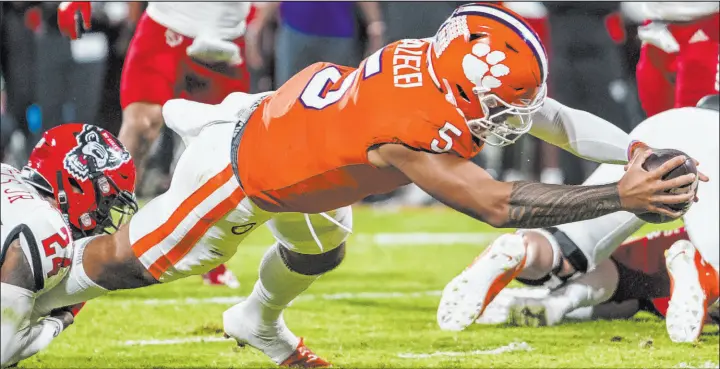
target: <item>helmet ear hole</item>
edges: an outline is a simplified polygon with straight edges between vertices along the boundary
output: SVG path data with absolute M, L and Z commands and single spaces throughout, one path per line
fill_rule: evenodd
M 71 176 L 67 178 L 72 188 L 73 192 L 79 194 L 83 194 L 84 192 L 81 187 L 79 183 L 72 177 Z
M 463 89 L 459 84 L 456 84 L 456 87 L 460 96 L 467 102 L 470 102 L 470 100 L 469 98 Z
M 482 33 L 476 33 L 470 34 L 469 39 L 470 42 L 474 41 L 478 39 L 482 39 L 488 37 L 488 34 L 484 32 L 480 32 Z

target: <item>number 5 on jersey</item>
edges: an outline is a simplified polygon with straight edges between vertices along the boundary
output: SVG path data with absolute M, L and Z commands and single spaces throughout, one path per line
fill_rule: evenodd
M 338 89 L 328 91 L 323 95 L 328 85 L 332 85 L 338 82 L 343 76 L 340 70 L 333 66 L 329 66 L 313 75 L 300 96 L 300 101 L 305 107 L 317 110 L 321 110 L 335 103 L 340 100 L 352 85 L 358 73 L 359 69 L 353 71 L 347 75 Z M 366 59 L 363 68 L 363 78 L 367 79 L 381 72 L 381 56 L 384 48 L 377 51 Z
M 441 140 L 435 139 L 431 140 L 431 149 L 438 153 L 443 153 L 447 152 L 452 149 L 453 143 L 453 137 L 448 132 L 448 131 L 456 137 L 460 137 L 462 133 L 461 130 L 456 127 L 452 124 L 447 121 L 444 126 L 438 130 L 438 134 Z M 442 142 L 443 147 L 440 147 Z

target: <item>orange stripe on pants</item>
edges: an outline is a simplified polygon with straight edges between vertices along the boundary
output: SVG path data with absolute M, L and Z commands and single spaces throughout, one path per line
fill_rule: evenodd
M 178 208 L 172 213 L 168 220 L 133 244 L 132 248 L 137 258 L 139 258 L 151 248 L 159 243 L 175 230 L 182 220 L 197 206 L 219 188 L 232 178 L 233 174 L 231 165 L 228 165 L 224 170 L 217 174 L 205 183 L 180 204 Z
M 201 218 L 198 221 L 188 232 L 166 255 L 162 256 L 148 268 L 148 271 L 157 279 L 173 265 L 179 261 L 190 252 L 200 239 L 213 225 L 236 207 L 244 197 L 243 190 L 237 187 L 229 197 L 221 202 Z

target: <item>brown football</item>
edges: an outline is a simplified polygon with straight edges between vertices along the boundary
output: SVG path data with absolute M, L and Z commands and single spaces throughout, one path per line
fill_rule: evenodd
M 643 169 L 650 171 L 660 166 L 669 160 L 677 156 L 684 156 L 688 158 L 684 163 L 673 169 L 662 178 L 664 180 L 672 179 L 690 173 L 697 174 L 697 169 L 693 160 L 690 156 L 681 151 L 673 149 L 653 149 L 653 152 L 642 165 Z M 636 214 L 641 219 L 649 223 L 666 223 L 674 220 L 674 219 L 661 214 L 650 212 Z M 684 203 L 671 205 L 666 205 L 666 207 L 674 211 L 679 211 L 686 212 L 692 204 L 692 201 Z M 696 186 L 698 181 L 696 181 L 688 185 L 681 187 L 682 188 L 689 186 Z M 672 193 L 673 189 L 666 192 Z

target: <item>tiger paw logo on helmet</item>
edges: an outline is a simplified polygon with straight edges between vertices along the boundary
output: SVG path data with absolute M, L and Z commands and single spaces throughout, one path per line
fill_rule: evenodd
M 99 127 L 91 125 L 84 125 L 82 131 L 76 137 L 78 144 L 66 156 L 63 162 L 64 167 L 76 178 L 80 180 L 86 180 L 89 174 L 88 157 L 93 157 L 98 171 L 113 170 L 118 168 L 123 164 L 129 161 L 131 157 L 129 152 L 108 132 L 100 129 Z
M 492 51 L 489 45 L 482 43 L 478 43 L 473 46 L 470 54 L 466 54 L 462 61 L 462 65 L 465 76 L 478 87 L 484 88 L 488 90 L 502 86 L 502 81 L 498 78 L 508 75 L 510 71 L 509 67 L 501 63 L 506 57 L 505 53 L 497 50 Z

